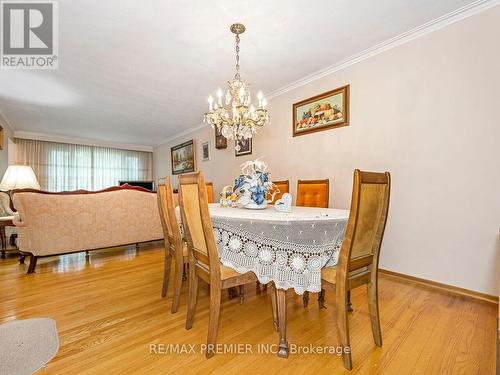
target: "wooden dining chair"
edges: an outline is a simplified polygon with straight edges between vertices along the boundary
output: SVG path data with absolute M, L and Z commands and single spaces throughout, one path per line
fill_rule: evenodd
M 266 199 L 272 199 L 272 200 L 271 204 L 275 204 L 276 201 L 281 198 L 284 193 L 289 193 L 289 180 L 283 180 L 279 181 L 272 181 L 275 186 L 275 188 L 270 191 L 267 196 Z M 273 194 L 276 190 L 276 189 L 280 190 L 273 197 Z
M 214 189 L 213 182 L 206 182 L 207 199 L 207 202 L 210 203 L 214 203 Z
M 391 180 L 389 172 L 382 173 L 366 172 L 355 169 L 350 214 L 340 252 L 337 267 L 322 268 L 322 288 L 335 289 L 336 313 L 336 321 L 341 345 L 345 348 L 350 346 L 348 318 L 348 302 L 347 293 L 352 289 L 366 284 L 368 289 L 368 304 L 374 341 L 377 346 L 382 346 L 378 300 L 378 266 L 381 244 L 386 224 L 389 204 Z M 347 353 L 343 350 L 343 360 L 345 368 L 352 370 L 352 364 L 351 349 Z
M 297 206 L 314 207 L 327 208 L 329 205 L 329 179 L 322 180 L 298 180 L 297 187 L 297 195 L 296 204 Z
M 158 181 L 157 192 L 158 206 L 164 234 L 165 258 L 163 284 L 161 297 L 166 297 L 168 289 L 172 258 L 174 258 L 175 263 L 174 284 L 173 297 L 171 311 L 173 313 L 177 312 L 178 308 L 182 284 L 182 281 L 186 279 L 185 274 L 186 266 L 188 262 L 187 249 L 187 244 L 182 238 L 179 225 L 176 214 L 173 189 L 169 178 L 166 177 Z
M 329 204 L 329 179 L 322 180 L 298 180 L 297 187 L 297 194 L 296 205 L 299 206 L 311 207 L 328 208 Z M 309 292 L 305 291 L 303 295 L 303 303 L 304 307 L 308 307 L 309 297 Z M 318 298 L 318 302 L 322 298 L 321 293 Z
M 206 357 L 213 357 L 218 329 L 221 299 L 221 290 L 242 285 L 257 280 L 255 274 L 251 272 L 241 274 L 232 269 L 221 264 L 209 213 L 203 172 L 180 175 L 179 180 L 179 200 L 183 225 L 188 248 L 189 262 L 189 279 L 188 310 L 186 322 L 186 329 L 192 329 L 197 299 L 199 278 L 210 284 L 210 307 Z

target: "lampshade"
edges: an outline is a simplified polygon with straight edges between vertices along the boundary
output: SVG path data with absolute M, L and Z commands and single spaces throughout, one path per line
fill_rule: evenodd
M 18 165 L 13 165 L 8 167 L 0 183 L 0 189 L 6 191 L 10 190 L 28 188 L 41 189 L 34 172 L 30 166 Z

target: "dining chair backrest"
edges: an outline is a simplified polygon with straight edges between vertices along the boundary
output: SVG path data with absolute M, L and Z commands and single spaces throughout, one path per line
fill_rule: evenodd
M 169 177 L 166 177 L 159 180 L 157 186 L 157 194 L 159 211 L 165 238 L 165 245 L 166 247 L 168 242 L 169 249 L 175 252 L 176 261 L 180 261 L 182 264 L 182 237 L 176 214 L 176 206 L 174 200 L 174 195 L 172 186 Z M 179 251 L 176 252 L 177 248 Z
M 280 181 L 273 181 L 273 185 L 274 184 L 276 188 L 272 189 L 268 194 L 269 195 L 265 198 L 267 199 L 271 199 L 272 197 L 272 201 L 271 204 L 274 204 L 277 200 L 281 198 L 284 193 L 289 193 L 289 180 L 282 180 Z M 276 189 L 280 190 L 273 197 L 273 193 L 278 190 L 276 190 Z
M 220 263 L 208 207 L 207 196 L 203 172 L 194 172 L 196 173 L 184 174 L 179 177 L 179 201 L 185 237 L 188 247 L 188 252 L 190 259 L 190 265 L 193 260 L 195 266 L 210 273 L 210 278 L 220 280 Z
M 206 182 L 207 199 L 208 203 L 214 203 L 214 187 L 212 182 Z
M 329 179 L 322 180 L 298 180 L 297 189 L 297 194 L 296 205 L 298 206 L 313 207 L 328 208 L 329 202 Z
M 377 272 L 378 262 L 382 239 L 385 229 L 388 211 L 391 181 L 389 172 L 379 173 L 361 171 L 356 169 L 354 175 L 350 215 L 348 221 L 342 246 L 340 250 L 337 268 L 337 283 L 345 283 L 351 274 L 367 274 L 373 271 Z

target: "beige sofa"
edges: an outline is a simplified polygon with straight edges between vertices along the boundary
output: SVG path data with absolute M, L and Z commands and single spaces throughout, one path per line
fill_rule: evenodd
M 38 257 L 70 253 L 163 239 L 163 233 L 158 210 L 156 194 L 145 189 L 126 185 L 119 187 L 114 187 L 96 192 L 83 191 L 52 193 L 30 189 L 14 190 L 13 201 L 20 217 L 13 221 L 18 230 L 18 246 L 21 253 L 31 255 L 28 273 L 34 272 Z

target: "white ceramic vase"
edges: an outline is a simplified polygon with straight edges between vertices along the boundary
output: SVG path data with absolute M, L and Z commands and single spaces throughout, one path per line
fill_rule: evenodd
M 244 206 L 245 208 L 250 209 L 258 210 L 259 209 L 265 209 L 267 206 L 267 202 L 265 201 L 261 204 L 260 205 L 254 202 L 251 202 Z

